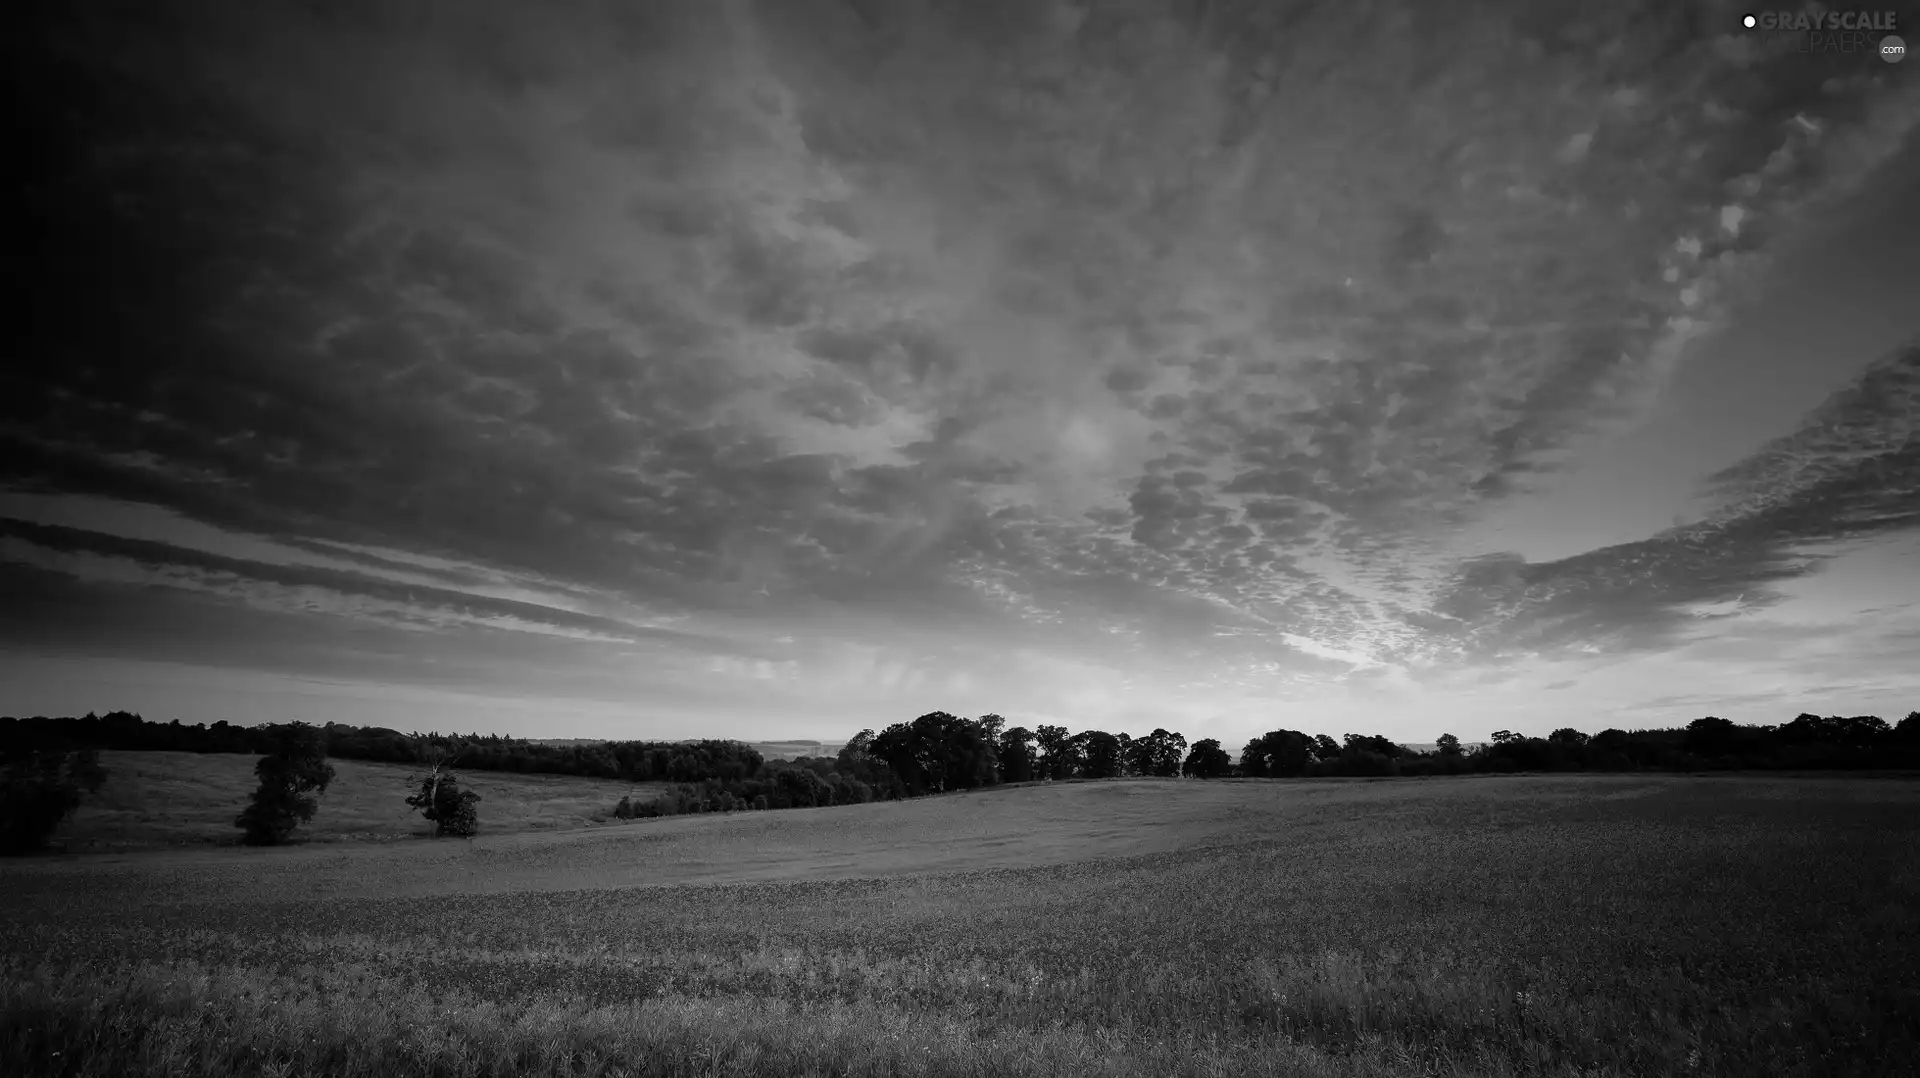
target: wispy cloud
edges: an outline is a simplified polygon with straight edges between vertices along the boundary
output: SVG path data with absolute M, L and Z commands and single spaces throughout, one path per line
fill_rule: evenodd
M 1482 657 L 1578 647 L 1639 648 L 1670 646 L 1699 631 L 1695 619 L 1720 619 L 1779 602 L 1776 586 L 1816 571 L 1842 541 L 1871 539 L 1914 529 L 1920 522 L 1920 399 L 1920 341 L 1870 364 L 1857 382 L 1812 412 L 1798 431 L 1774 441 L 1750 458 L 1709 478 L 1721 505 L 1701 523 L 1674 528 L 1646 539 L 1536 566 L 1514 556 L 1483 557 L 1464 566 L 1435 609 L 1457 623 L 1453 638 Z
M 1667 7 L 1539 15 L 1528 4 L 1442 19 L 1415 5 L 1359 26 L 1344 12 L 1216 11 L 1202 18 L 1154 3 L 969 7 L 784 2 L 429 6 L 433 19 L 373 5 L 177 5 L 133 29 L 72 17 L 47 40 L 71 61 L 34 68 L 82 114 L 44 136 L 35 320 L 0 417 L 7 558 L 102 586 L 172 588 L 295 616 L 608 642 L 673 642 L 719 682 L 825 700 L 856 670 L 884 693 L 987 695 L 1000 669 L 1017 669 L 1042 710 L 1126 708 L 1120 677 L 1165 706 L 1224 716 L 1244 692 L 1360 699 L 1458 665 L 1587 660 L 1674 647 L 1768 607 L 1826 557 L 1811 546 L 1913 528 L 1915 351 L 1888 357 L 1795 432 L 1713 479 L 1721 508 L 1699 523 L 1545 564 L 1457 545 L 1461 527 L 1551 485 L 1562 468 L 1643 417 L 1805 220 L 1866 182 L 1920 118 L 1920 89 L 1870 69 L 1814 72 L 1805 59 Z M 900 650 L 890 665 L 846 665 L 873 646 Z
M 73 576 L 84 581 L 140 587 L 165 587 L 217 595 L 262 608 L 295 613 L 378 619 L 409 628 L 428 630 L 456 625 L 488 626 L 599 640 L 632 640 L 679 635 L 672 630 L 578 612 L 558 606 L 488 595 L 479 590 L 460 590 L 419 580 L 395 579 L 311 564 L 245 560 L 157 542 L 0 518 L 0 552 L 8 560 Z

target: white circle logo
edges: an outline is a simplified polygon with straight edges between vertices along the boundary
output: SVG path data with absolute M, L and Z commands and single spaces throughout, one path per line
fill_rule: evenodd
M 1906 47 L 1902 38 L 1892 35 L 1887 35 L 1880 40 L 1879 47 L 1881 58 L 1888 63 L 1897 63 L 1904 59 L 1906 52 Z

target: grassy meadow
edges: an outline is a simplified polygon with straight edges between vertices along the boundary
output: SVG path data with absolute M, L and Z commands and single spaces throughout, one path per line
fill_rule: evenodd
M 592 830 L 277 849 L 218 848 L 16 860 L 0 867 L 0 1074 L 819 1075 L 1909 1075 L 1920 1050 L 1920 784 L 1888 779 L 1569 775 L 1410 780 L 1127 781 L 1036 786 L 849 807 L 671 818 Z
M 258 782 L 253 770 L 257 755 L 108 750 L 100 754 L 111 779 L 56 832 L 55 845 L 76 853 L 187 845 L 236 844 L 241 836 L 234 822 Z M 480 793 L 483 827 L 501 833 L 579 828 L 612 821 L 609 813 L 622 795 L 633 794 L 637 801 L 653 797 L 664 784 L 638 784 L 569 776 L 456 770 L 463 786 Z M 430 824 L 404 802 L 412 791 L 408 779 L 422 769 L 398 764 L 335 759 L 336 777 L 320 800 L 320 812 L 297 833 L 309 842 L 378 841 L 428 835 Z

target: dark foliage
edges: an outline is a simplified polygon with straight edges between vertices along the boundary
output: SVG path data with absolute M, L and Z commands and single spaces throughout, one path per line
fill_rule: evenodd
M 478 830 L 477 810 L 478 794 L 460 789 L 458 778 L 450 769 L 467 751 L 470 745 L 464 738 L 441 739 L 434 735 L 416 735 L 411 736 L 419 762 L 428 770 L 415 780 L 419 785 L 419 792 L 407 799 L 407 804 L 435 824 L 434 837 L 472 837 Z
M 327 762 L 325 730 L 297 722 L 270 728 L 267 753 L 255 765 L 259 783 L 247 808 L 236 818 L 235 825 L 243 830 L 245 842 L 255 845 L 274 845 L 286 842 L 299 824 L 309 821 L 317 809 L 317 800 L 308 794 L 323 793 L 335 775 L 334 768 Z
M 869 800 L 894 799 L 906 796 L 906 785 L 886 761 L 872 753 L 872 746 L 876 735 L 870 730 L 863 730 L 852 739 L 832 761 L 802 758 L 786 763 L 774 763 L 761 775 L 770 779 L 773 773 L 784 767 L 801 766 L 814 770 L 823 776 L 836 772 L 867 791 Z M 749 782 L 731 784 L 753 791 L 757 784 Z M 748 796 L 757 798 L 758 792 L 750 792 Z
M 1079 767 L 1077 748 L 1070 734 L 1064 726 L 1042 724 L 1035 729 L 1035 740 L 1041 753 L 1037 764 L 1037 777 L 1055 780 L 1062 780 L 1075 776 Z
M 1400 761 L 1396 758 L 1371 749 L 1352 748 L 1345 750 L 1335 763 L 1341 774 L 1357 776 L 1387 777 L 1401 774 Z
M 495 736 L 458 738 L 336 725 L 317 730 L 329 756 L 407 762 L 458 751 L 460 767 L 581 775 L 672 784 L 654 800 L 624 799 L 611 810 L 620 818 L 857 804 L 1016 782 L 1144 776 L 1419 776 L 1537 771 L 1920 768 L 1920 711 L 1891 726 L 1875 716 L 1821 717 L 1806 713 L 1781 726 L 1741 726 L 1716 717 L 1699 718 L 1682 729 L 1584 732 L 1562 727 L 1542 739 L 1502 730 L 1471 751 L 1450 733 L 1437 739 L 1434 751 L 1417 751 L 1383 736 L 1348 733 L 1341 738 L 1280 728 L 1248 741 L 1237 764 L 1212 738 L 1188 746 L 1183 735 L 1160 728 L 1139 737 L 1094 729 L 1072 734 L 1062 726 L 1008 727 L 998 714 L 972 720 L 932 711 L 910 722 L 858 733 L 836 756 L 767 762 L 748 746 L 732 741 L 632 742 L 554 746 Z M 159 724 L 117 712 L 75 719 L 0 719 L 0 760 L 79 748 L 270 752 L 293 727 Z M 439 834 L 471 834 L 476 796 L 443 773 L 447 794 L 424 785 L 408 802 L 436 821 L 444 809 L 448 823 Z M 298 790 L 273 802 L 288 832 L 302 817 Z M 67 797 L 45 794 L 55 810 Z
M 943 712 L 930 712 L 908 723 L 889 726 L 871 740 L 871 754 L 883 761 L 899 777 L 909 796 L 996 784 L 999 780 L 995 765 L 996 753 L 992 738 L 977 720 L 968 720 Z
M 1342 747 L 1328 735 L 1320 734 L 1315 736 L 1313 752 L 1317 762 L 1330 762 L 1336 760 L 1340 755 Z
M 1132 772 L 1136 775 L 1170 777 L 1178 775 L 1187 747 L 1186 739 L 1180 733 L 1173 733 L 1161 728 L 1157 728 L 1150 733 L 1132 741 L 1130 748 L 1133 755 Z
M 1303 733 L 1292 730 L 1275 730 L 1248 742 L 1241 755 L 1240 767 L 1243 774 L 1258 777 L 1269 776 L 1284 777 L 1302 775 L 1315 755 L 1314 739 Z
M 987 760 L 988 784 L 1002 781 L 1000 777 L 1003 771 L 999 756 L 1001 739 L 1006 728 L 1006 720 L 1000 715 L 989 713 L 971 721 L 982 741 Z
M 997 755 L 1003 782 L 1025 782 L 1038 778 L 1038 757 L 1035 750 L 1036 741 L 1034 732 L 1024 727 L 1013 727 L 1000 734 Z
M 1081 776 L 1087 778 L 1111 778 L 1121 776 L 1124 772 L 1124 763 L 1122 755 L 1122 744 L 1119 738 L 1103 731 L 1089 730 L 1076 735 L 1073 742 L 1075 751 L 1081 762 Z
M 1223 777 L 1232 772 L 1232 760 L 1216 739 L 1207 738 L 1194 743 L 1182 767 L 1183 774 L 1189 777 L 1201 779 Z
M 1456 757 L 1444 753 L 1402 758 L 1400 773 L 1415 775 L 1478 772 L 1569 771 L 1674 771 L 1836 769 L 1903 769 L 1920 767 L 1920 712 L 1914 712 L 1894 727 L 1874 716 L 1824 717 L 1804 713 L 1782 726 L 1747 726 L 1712 716 L 1694 720 L 1681 729 L 1623 731 L 1611 728 L 1590 736 L 1566 727 L 1540 739 L 1505 731 L 1496 732 L 1490 745 Z
M 462 737 L 461 767 L 471 770 L 572 775 L 632 782 L 699 782 L 708 778 L 737 779 L 756 775 L 765 763 L 758 751 L 740 742 L 720 740 L 679 742 L 619 741 L 593 744 L 551 745 L 496 735 Z M 272 751 L 277 725 L 240 726 L 148 722 L 136 713 L 117 711 L 104 716 L 91 714 L 78 718 L 0 718 L 0 747 L 27 750 L 71 745 L 105 750 L 264 754 Z M 417 737 L 389 729 L 329 723 L 324 729 L 328 758 L 414 764 L 418 758 Z M 429 733 L 427 741 L 448 745 L 454 737 Z
M 97 792 L 107 775 L 100 766 L 97 749 L 60 750 L 50 749 L 8 752 L 0 761 L 0 853 L 13 855 L 45 848 L 56 829 L 81 805 L 84 795 Z
M 1350 733 L 1344 735 L 1342 756 L 1349 756 L 1356 753 L 1374 753 L 1389 759 L 1394 759 L 1409 754 L 1407 750 L 1384 736 L 1376 735 L 1361 735 Z
M 407 799 L 406 804 L 422 813 L 426 819 L 434 823 L 434 837 L 472 837 L 478 831 L 477 804 L 481 799 L 476 792 L 460 789 L 457 775 L 447 770 L 420 777 L 420 791 Z

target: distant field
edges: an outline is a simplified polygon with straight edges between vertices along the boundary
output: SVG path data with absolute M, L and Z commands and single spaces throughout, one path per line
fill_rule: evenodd
M 1920 1038 L 1920 782 L 1880 779 L 1573 775 L 1382 781 L 1131 781 L 1040 786 L 850 807 L 665 819 L 559 834 L 497 834 L 460 842 L 214 849 L 26 860 L 0 866 L 0 1073 L 784 1075 L 1548 1075 L 1552 1076 L 1912 1074 Z
M 765 760 L 790 760 L 801 756 L 834 757 L 845 743 L 841 742 L 833 743 L 803 740 L 799 741 L 751 742 L 751 747 L 760 753 Z
M 111 776 L 97 797 L 90 797 L 54 838 L 74 853 L 179 845 L 232 844 L 240 833 L 233 823 L 256 785 L 254 755 L 103 751 L 102 763 Z M 665 784 L 629 784 L 578 777 L 456 770 L 463 785 L 479 793 L 482 828 L 490 834 L 590 827 L 605 819 L 623 794 L 650 800 Z M 297 833 L 312 841 L 384 840 L 428 835 L 428 822 L 404 803 L 411 792 L 407 779 L 422 769 L 403 765 L 335 759 L 336 778 L 320 800 L 319 813 Z
M 789 740 L 785 741 L 749 742 L 749 746 L 760 753 L 765 760 L 789 760 L 803 756 L 834 756 L 845 742 L 826 742 L 807 740 Z M 609 739 L 529 739 L 530 743 L 551 746 L 594 745 L 607 744 Z

